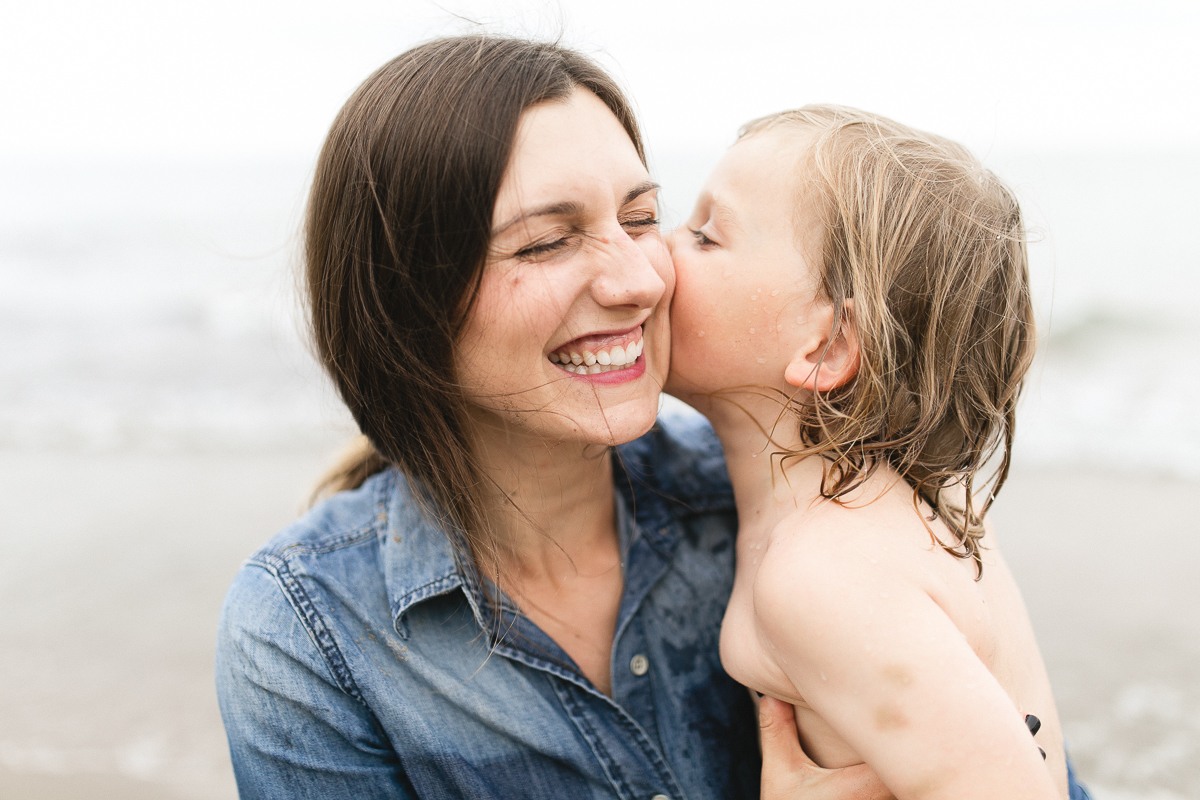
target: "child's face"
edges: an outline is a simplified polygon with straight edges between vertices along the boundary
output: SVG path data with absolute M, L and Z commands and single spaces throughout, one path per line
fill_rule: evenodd
M 817 298 L 821 227 L 816 209 L 804 208 L 804 197 L 798 190 L 798 161 L 807 149 L 807 139 L 793 131 L 766 131 L 739 141 L 726 153 L 709 178 L 688 221 L 670 236 L 677 281 L 672 310 L 672 344 L 671 371 L 666 390 L 684 397 L 746 385 L 773 387 L 790 394 L 796 390 L 784 381 L 785 367 L 813 331 L 825 303 Z

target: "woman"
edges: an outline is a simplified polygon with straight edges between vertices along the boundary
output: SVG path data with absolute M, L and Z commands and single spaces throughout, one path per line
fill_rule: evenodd
M 307 284 L 317 353 L 372 447 L 342 471 L 334 494 L 248 560 L 229 592 L 221 618 L 217 662 L 218 693 L 243 797 L 757 797 L 758 755 L 751 699 L 720 669 L 716 638 L 732 578 L 734 508 L 720 452 L 707 426 L 674 421 L 649 434 L 668 367 L 667 309 L 674 281 L 635 120 L 616 85 L 590 61 L 555 45 L 469 36 L 424 44 L 382 67 L 351 97 L 333 125 L 317 166 L 306 226 Z M 780 736 L 785 791 L 812 785 L 837 788 L 847 775 L 807 771 L 792 740 Z

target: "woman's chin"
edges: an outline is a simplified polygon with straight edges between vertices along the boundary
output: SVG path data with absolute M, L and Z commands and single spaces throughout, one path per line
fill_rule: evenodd
M 653 398 L 641 398 L 631 400 L 609 409 L 599 419 L 589 420 L 581 433 L 587 444 L 615 446 L 635 440 L 650 431 L 656 421 L 659 402 L 659 394 L 655 393 Z

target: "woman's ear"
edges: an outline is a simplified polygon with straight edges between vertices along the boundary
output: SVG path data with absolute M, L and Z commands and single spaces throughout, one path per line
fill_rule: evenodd
M 826 306 L 811 318 L 813 330 L 826 332 L 806 339 L 790 361 L 785 371 L 785 379 L 788 384 L 817 392 L 827 392 L 845 384 L 854 378 L 860 368 L 860 349 L 854 313 L 854 299 L 849 299 L 844 302 L 840 323 L 836 334 L 831 338 L 828 332 L 833 328 L 834 320 L 833 306 Z

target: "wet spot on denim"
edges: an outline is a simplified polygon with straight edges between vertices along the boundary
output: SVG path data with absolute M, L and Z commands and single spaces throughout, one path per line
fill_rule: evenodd
M 663 651 L 666 657 L 668 670 L 673 674 L 680 675 L 695 671 L 701 663 L 706 650 L 695 644 L 690 644 L 682 646 L 676 646 L 669 642 L 663 641 Z

